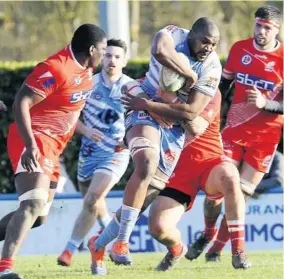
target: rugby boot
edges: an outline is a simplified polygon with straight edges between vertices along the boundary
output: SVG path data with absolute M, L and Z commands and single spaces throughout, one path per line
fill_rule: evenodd
M 235 269 L 246 269 L 251 268 L 252 265 L 250 261 L 249 261 L 247 256 L 245 252 L 243 250 L 232 255 L 232 264 Z
M 91 255 L 91 260 L 92 262 L 91 267 L 91 271 L 93 275 L 105 275 L 107 274 L 107 270 L 103 260 L 104 260 L 105 248 L 99 251 L 96 250 L 95 246 L 95 242 L 99 235 L 98 235 L 91 237 L 88 242 L 88 247 L 90 251 Z
M 183 249 L 180 255 L 178 256 L 173 256 L 173 254 L 169 251 L 162 260 L 156 268 L 156 271 L 167 271 L 171 269 L 184 257 L 187 252 L 188 249 L 186 245 L 183 244 Z
M 113 245 L 109 257 L 110 255 L 110 258 L 115 264 L 120 265 L 130 265 L 132 264 L 132 260 L 131 255 L 129 251 L 128 243 L 121 241 L 117 240 Z

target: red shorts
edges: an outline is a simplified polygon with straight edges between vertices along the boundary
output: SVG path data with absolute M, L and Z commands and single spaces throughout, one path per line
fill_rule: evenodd
M 277 144 L 273 143 L 261 142 L 254 142 L 236 139 L 231 135 L 225 131 L 222 134 L 223 146 L 225 154 L 230 158 L 240 163 L 243 161 L 247 162 L 247 163 L 259 172 L 268 173 L 273 160 L 273 158 L 277 148 Z
M 59 171 L 59 152 L 55 149 L 50 140 L 47 136 L 41 135 L 34 135 L 39 149 L 42 155 L 38 162 L 38 167 L 35 172 L 40 172 L 45 174 L 49 177 L 51 182 L 57 182 L 60 176 Z M 7 142 L 8 155 L 9 155 L 12 165 L 14 173 L 15 174 L 22 172 L 26 172 L 28 171 L 22 167 L 21 162 L 21 156 L 25 149 L 24 143 L 18 132 L 14 127 L 10 127 Z
M 188 205 L 186 210 L 190 210 L 194 202 L 196 196 L 199 191 L 202 190 L 206 193 L 205 188 L 207 180 L 211 171 L 214 167 L 227 160 L 225 156 L 220 156 L 222 157 L 217 157 L 211 160 L 201 161 L 195 163 L 184 160 L 178 162 L 177 166 L 166 187 L 166 188 L 172 188 L 178 191 L 187 195 L 190 199 L 187 205 Z M 214 196 L 207 198 L 216 199 L 222 198 L 222 195 Z

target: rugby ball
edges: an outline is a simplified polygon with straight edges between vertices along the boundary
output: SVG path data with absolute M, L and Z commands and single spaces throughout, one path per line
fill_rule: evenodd
M 182 88 L 185 85 L 186 79 L 182 76 L 176 72 L 170 69 L 165 66 L 162 66 L 159 79 L 159 85 L 161 89 L 167 92 L 175 92 Z M 188 57 L 182 53 L 178 53 L 182 60 L 187 63 L 190 68 L 190 63 Z

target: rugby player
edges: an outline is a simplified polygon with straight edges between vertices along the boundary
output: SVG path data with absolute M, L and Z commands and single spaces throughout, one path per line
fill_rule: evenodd
M 105 197 L 107 194 L 120 179 L 124 173 L 129 163 L 129 152 L 122 144 L 125 133 L 124 116 L 124 109 L 121 103 L 121 87 L 132 79 L 122 73 L 122 69 L 126 66 L 127 61 L 126 56 L 127 47 L 125 42 L 121 40 L 112 39 L 107 41 L 107 47 L 105 55 L 102 61 L 103 67 L 101 72 L 93 76 L 94 86 L 91 97 L 87 100 L 83 112 L 84 124 L 79 120 L 77 124 L 77 131 L 83 135 L 78 164 L 78 178 L 80 190 L 84 196 L 84 201 L 83 208 L 74 225 L 72 234 L 63 252 L 57 260 L 59 265 L 70 266 L 73 254 L 80 245 L 85 237 L 93 226 L 97 219 L 102 229 L 106 227 L 110 220 L 105 201 Z
M 254 34 L 253 38 L 236 42 L 231 48 L 228 60 L 224 68 L 220 85 L 220 89 L 225 100 L 233 81 L 235 86 L 234 97 L 228 113 L 225 127 L 222 133 L 224 148 L 226 156 L 230 157 L 239 170 L 241 179 L 241 186 L 246 200 L 253 194 L 258 184 L 269 170 L 278 143 L 280 139 L 283 122 L 283 44 L 276 39 L 281 24 L 281 12 L 273 6 L 262 6 L 255 13 Z M 219 261 L 221 252 L 229 239 L 229 235 L 226 217 L 224 215 L 216 240 L 205 256 L 207 261 Z M 197 258 L 212 239 L 204 232 L 189 249 L 192 259 Z M 211 225 L 215 223 L 221 211 L 221 205 L 207 199 L 204 204 L 205 214 L 211 221 Z M 210 212 L 217 212 L 219 207 L 219 214 L 214 213 L 214 217 Z
M 63 49 L 37 65 L 31 74 L 27 77 L 16 96 L 13 107 L 15 122 L 10 125 L 7 146 L 15 176 L 15 181 L 20 203 L 19 208 L 14 212 L 3 218 L 7 225 L 2 227 L 5 231 L 5 238 L 0 265 L 0 278 L 11 279 L 23 278 L 13 271 L 14 259 L 22 244 L 24 239 L 31 227 L 36 227 L 42 224 L 47 217 L 56 188 L 59 175 L 59 157 L 73 134 L 78 118 L 87 98 L 91 95 L 93 86 L 92 71 L 100 62 L 106 48 L 106 36 L 103 30 L 92 24 L 83 24 L 75 31 L 71 43 Z

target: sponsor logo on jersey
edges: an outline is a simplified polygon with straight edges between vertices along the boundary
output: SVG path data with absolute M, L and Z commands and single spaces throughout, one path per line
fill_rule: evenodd
M 266 90 L 273 90 L 275 85 L 274 82 L 268 81 L 270 80 L 265 80 L 251 75 L 242 73 L 237 73 L 236 78 L 237 82 L 248 86 L 255 86 L 259 89 Z
M 247 54 L 243 56 L 241 60 L 242 64 L 247 65 L 251 64 L 252 60 L 252 57 L 249 55 Z
M 138 114 L 137 118 L 141 120 L 150 118 L 150 116 L 147 112 L 143 111 L 139 111 Z
M 80 85 L 82 81 L 82 79 L 79 75 L 75 77 L 74 82 L 75 85 Z
M 255 57 L 263 60 L 267 60 L 268 59 L 266 55 L 263 55 L 255 54 Z
M 218 78 L 214 77 L 209 77 L 209 78 L 206 84 L 204 85 L 206 86 L 213 89 L 217 88 L 218 82 Z
M 266 64 L 265 71 L 269 72 L 273 72 L 274 71 L 274 67 L 276 63 L 274 61 L 270 61 L 272 62 L 269 62 Z
M 72 94 L 70 99 L 70 103 L 74 103 L 79 102 L 86 99 L 90 97 L 92 93 L 92 90 L 87 90 L 89 91 L 83 91 L 77 92 Z

